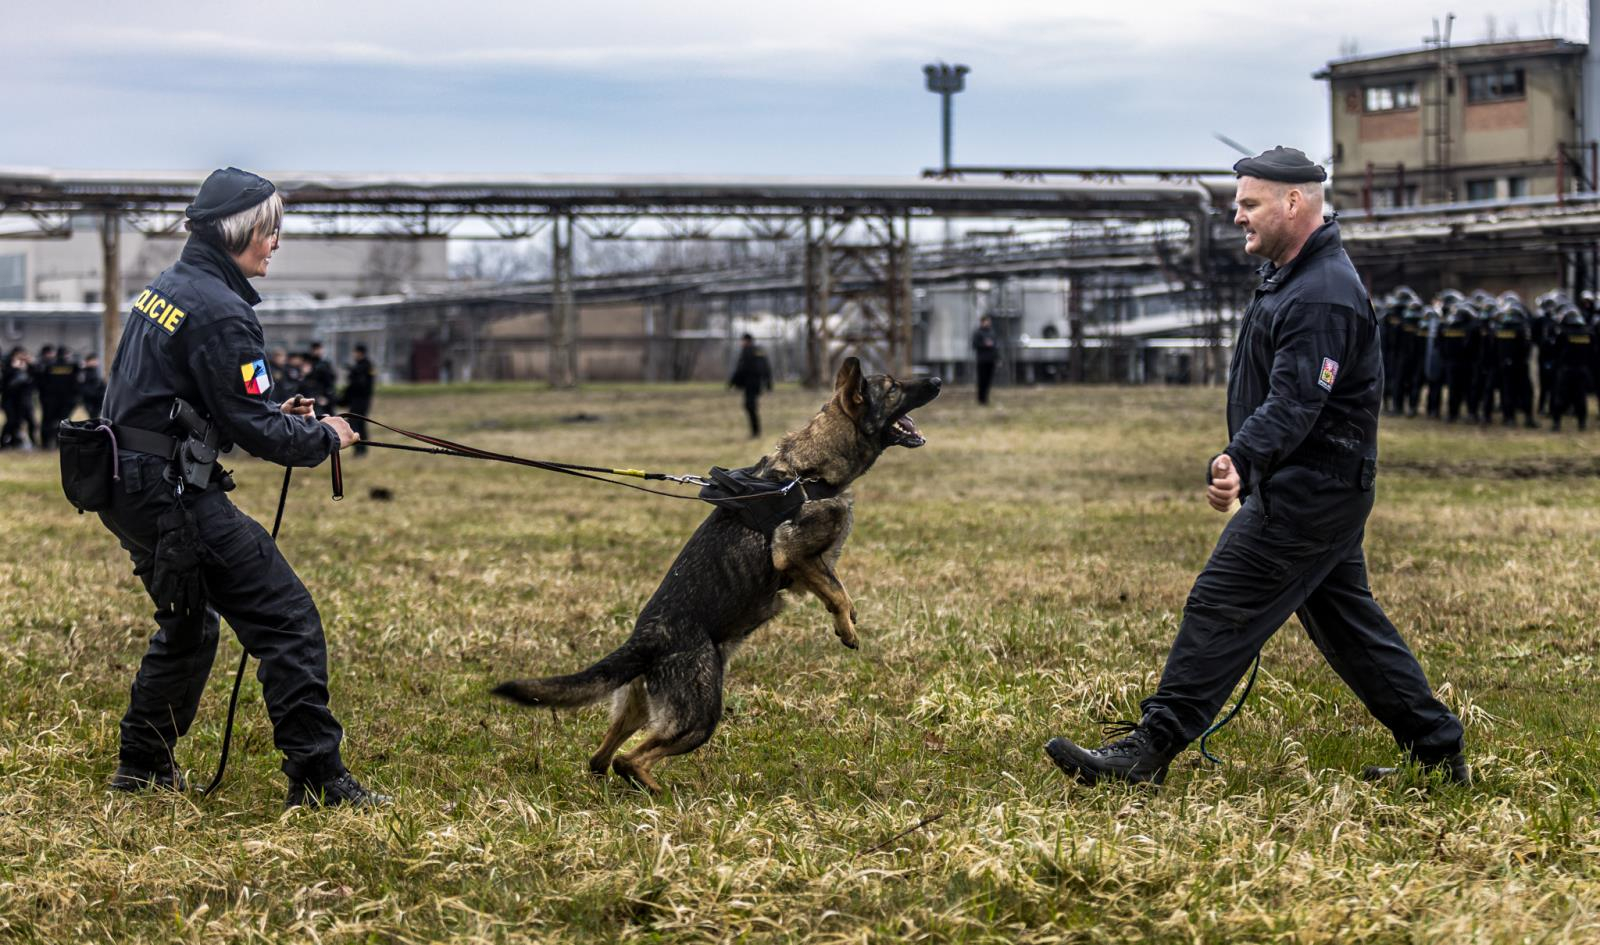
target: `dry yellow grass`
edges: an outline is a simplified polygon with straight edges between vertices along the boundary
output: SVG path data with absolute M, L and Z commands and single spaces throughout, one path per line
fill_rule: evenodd
M 1448 702 L 1463 715 L 1483 782 L 1470 790 L 1441 789 L 1420 778 L 1374 787 L 1354 778 L 1362 763 L 1395 758 L 1395 749 L 1292 624 L 1268 646 L 1255 696 L 1212 746 L 1231 763 L 1215 770 L 1188 753 L 1160 794 L 1069 786 L 1039 751 L 1051 734 L 1092 735 L 1094 717 L 1130 715 L 1155 680 L 1190 583 L 1222 524 L 1199 497 L 1204 461 L 1223 441 L 1220 390 L 1058 388 L 1000 391 L 986 413 L 958 388 L 918 414 L 930 445 L 888 453 L 858 489 L 857 528 L 839 570 L 859 602 L 863 650 L 840 649 L 819 603 L 801 600 L 743 649 L 730 674 L 727 719 L 709 746 L 660 769 L 670 793 L 656 800 L 583 771 L 604 724 L 599 709 L 558 717 L 491 702 L 486 689 L 505 676 L 578 668 L 615 645 L 706 508 L 508 466 L 380 452 L 347 465 L 348 500 L 330 503 L 326 470 L 297 473 L 281 543 L 316 596 L 331 638 L 334 706 L 347 727 L 346 758 L 362 779 L 401 798 L 382 816 L 279 811 L 284 788 L 255 680 L 247 678 L 228 784 L 218 798 L 113 795 L 106 790 L 128 683 L 149 631 L 149 607 L 109 533 L 60 499 L 52 456 L 0 454 L 0 675 L 0 939 L 45 942 L 993 941 L 1576 942 L 1600 940 L 1596 646 L 1600 507 L 1593 437 L 1386 421 L 1379 501 L 1367 539 L 1373 585 Z M 378 417 L 522 455 L 690 472 L 754 460 L 736 397 L 708 387 L 598 388 L 575 393 L 489 388 L 381 392 Z M 214 766 L 237 643 L 226 635 L 205 704 L 179 761 L 202 780 Z M 269 525 L 279 472 L 244 459 L 236 502 Z M 765 403 L 772 430 L 803 422 L 821 398 L 788 388 Z

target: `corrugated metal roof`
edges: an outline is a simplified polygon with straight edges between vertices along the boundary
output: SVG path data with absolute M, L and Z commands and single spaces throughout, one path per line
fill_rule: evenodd
M 879 177 L 759 177 L 670 175 L 660 176 L 327 174 L 277 171 L 267 174 L 295 204 L 492 208 L 499 207 L 692 207 L 873 208 L 962 212 L 1139 209 L 1197 207 L 1208 201 L 1208 192 L 1201 184 L 1178 182 L 1046 182 Z M 186 205 L 208 171 L 62 171 L 31 168 L 0 168 L 0 200 L 36 205 L 54 202 L 78 204 Z

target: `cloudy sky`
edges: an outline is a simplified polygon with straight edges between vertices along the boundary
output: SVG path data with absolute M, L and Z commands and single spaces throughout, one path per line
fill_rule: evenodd
M 271 171 L 636 174 L 911 175 L 939 161 L 938 99 L 924 90 L 920 65 L 938 59 L 970 65 L 967 90 L 955 98 L 956 163 L 1227 166 L 1236 155 L 1212 136 L 1219 131 L 1255 149 L 1291 143 L 1321 156 L 1328 148 L 1325 85 L 1310 76 L 1333 57 L 1417 47 L 1444 10 L 1392 0 L 1348 0 L 1327 4 L 1160 0 L 1120 4 L 1051 0 L 816 0 L 791 4 L 697 0 L 666 3 L 454 0 L 428 5 L 352 0 L 229 2 L 4 0 L 0 8 L 0 166 L 187 170 L 231 163 Z M 1586 6 L 1576 0 L 1455 0 L 1454 41 L 1553 35 L 1587 37 Z

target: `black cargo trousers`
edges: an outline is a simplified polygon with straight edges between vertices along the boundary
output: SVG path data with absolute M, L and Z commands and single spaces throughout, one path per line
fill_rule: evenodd
M 1170 740 L 1174 751 L 1198 738 L 1209 726 L 1258 651 L 1294 613 L 1329 664 L 1403 748 L 1419 761 L 1435 761 L 1462 750 L 1463 729 L 1459 720 L 1433 694 L 1421 666 L 1370 592 L 1362 547 L 1365 521 L 1372 507 L 1374 493 L 1317 469 L 1292 465 L 1275 471 L 1231 518 L 1191 592 L 1156 693 L 1141 703 L 1148 724 Z
M 327 653 L 321 620 L 312 598 L 263 527 L 238 509 L 216 484 L 202 492 L 186 491 L 182 500 L 194 517 L 209 559 L 203 567 L 209 609 L 185 618 L 163 608 L 155 612 L 159 631 L 152 637 L 133 684 L 129 706 L 121 724 L 121 763 L 151 769 L 171 761 L 173 745 L 191 726 L 217 651 L 220 617 L 227 620 L 247 653 L 259 661 L 257 673 L 274 731 L 274 742 L 284 756 L 283 770 L 292 780 L 317 781 L 333 778 L 344 771 L 339 752 L 342 730 L 329 708 Z M 123 450 L 119 452 L 122 485 L 114 488 L 112 508 L 98 514 L 132 558 L 135 575 L 150 587 L 159 516 L 176 502 L 173 486 L 163 476 L 167 463 L 162 457 Z

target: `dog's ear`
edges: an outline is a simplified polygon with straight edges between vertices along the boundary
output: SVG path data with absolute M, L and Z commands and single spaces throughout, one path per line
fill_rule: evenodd
M 859 358 L 852 356 L 845 359 L 836 375 L 835 388 L 835 395 L 844 409 L 851 417 L 859 419 L 866 406 L 865 385 Z

